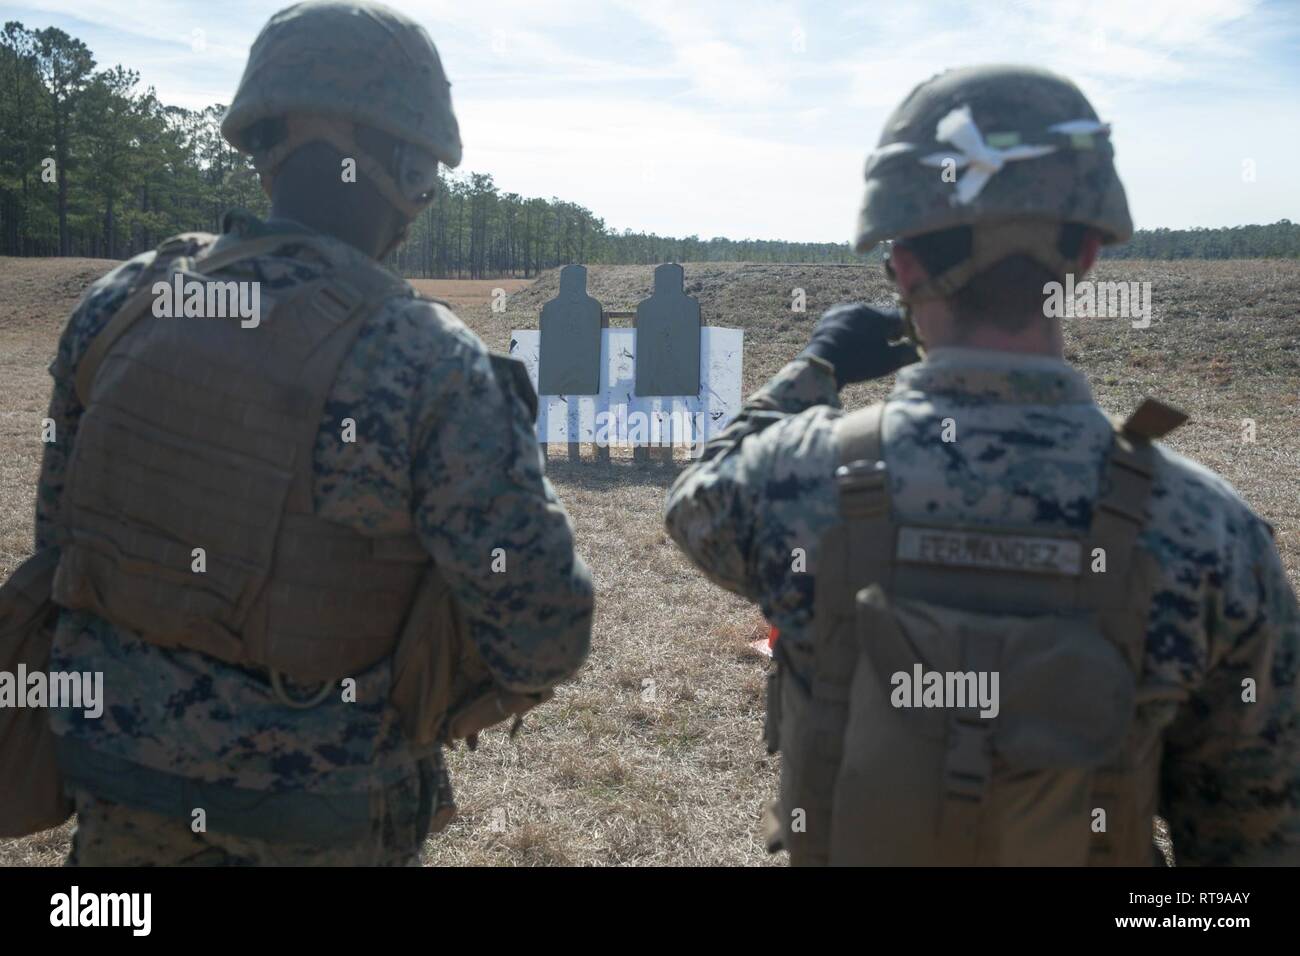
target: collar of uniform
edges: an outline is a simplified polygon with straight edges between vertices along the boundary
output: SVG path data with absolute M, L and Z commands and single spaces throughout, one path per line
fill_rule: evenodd
M 222 234 L 234 234 L 241 238 L 250 238 L 281 233 L 288 234 L 313 232 L 310 228 L 293 220 L 285 218 L 274 218 L 263 220 L 248 210 L 241 208 L 233 208 L 225 213 L 222 223 Z
M 928 351 L 924 360 L 901 369 L 897 375 L 893 397 L 900 397 L 909 392 L 958 394 L 1006 403 L 1041 404 L 1092 403 L 1093 397 L 1086 378 L 1064 360 L 1041 355 L 1029 355 L 993 350 L 962 347 L 943 347 Z

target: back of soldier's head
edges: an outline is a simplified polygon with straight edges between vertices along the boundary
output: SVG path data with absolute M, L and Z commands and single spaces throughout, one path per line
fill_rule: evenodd
M 223 135 L 238 149 L 251 154 L 269 194 L 278 175 L 328 176 L 333 183 L 349 181 L 340 160 L 352 162 L 355 181 L 367 180 L 404 219 L 413 219 L 428 201 L 437 180 L 438 162 L 454 167 L 461 160 L 461 141 L 450 98 L 450 86 L 432 41 L 420 25 L 397 11 L 367 0 L 312 0 L 286 8 L 273 16 L 255 40 L 238 90 L 222 122 Z M 285 166 L 298 153 L 297 163 Z
M 929 278 L 904 297 L 908 303 L 934 298 L 945 299 L 958 320 L 1023 322 L 1032 311 L 1041 314 L 1042 285 L 1076 271 L 1086 237 L 1093 233 L 1104 243 L 1125 242 L 1133 232 L 1125 195 L 1115 170 L 1108 125 L 1101 123 L 1085 96 L 1069 80 L 1038 68 L 994 65 L 949 70 L 917 86 L 890 117 L 866 167 L 866 191 L 859 218 L 856 249 L 864 253 L 886 239 L 909 249 L 924 267 Z

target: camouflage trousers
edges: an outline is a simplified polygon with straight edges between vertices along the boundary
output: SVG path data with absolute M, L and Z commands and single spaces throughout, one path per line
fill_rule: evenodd
M 78 820 L 66 866 L 419 866 L 419 851 L 429 827 L 429 809 L 422 797 L 419 779 L 413 778 L 386 791 L 380 808 L 367 841 L 342 845 L 287 843 L 212 832 L 194 832 L 188 820 L 166 816 L 106 801 L 85 790 L 72 791 Z

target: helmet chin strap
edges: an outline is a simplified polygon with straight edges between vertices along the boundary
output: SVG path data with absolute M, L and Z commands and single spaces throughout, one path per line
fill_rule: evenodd
M 896 304 L 899 309 L 908 337 L 916 347 L 919 355 L 924 359 L 926 351 L 925 344 L 913 319 L 911 302 L 902 294 L 895 292 L 894 296 Z
M 910 303 L 931 299 L 948 299 L 978 274 L 1007 257 L 1018 254 L 1029 256 L 1060 278 L 1079 269 L 1078 261 L 1062 255 L 1057 248 L 1062 224 L 1058 221 L 1025 219 L 972 225 L 972 250 L 968 257 L 939 274 L 916 283 L 904 299 Z
M 393 239 L 376 257 L 377 260 L 383 260 L 405 240 L 408 234 L 412 220 L 405 220 Z
M 906 291 L 899 291 L 897 276 L 890 260 L 890 255 L 886 254 L 883 261 L 884 269 L 889 279 L 896 284 L 893 298 L 899 311 L 906 330 L 906 335 L 916 347 L 919 355 L 924 359 L 925 351 L 924 342 L 913 319 L 912 298 Z
M 969 256 L 941 273 L 916 283 L 908 290 L 895 292 L 894 296 L 910 336 L 924 356 L 924 345 L 913 319 L 913 307 L 917 302 L 948 299 L 981 272 L 1005 258 L 1017 254 L 1026 255 L 1043 265 L 1055 276 L 1062 277 L 1079 270 L 1080 261 L 1064 256 L 1057 247 L 1062 224 L 1049 220 L 1012 220 L 972 226 L 972 250 Z M 885 265 L 888 276 L 897 282 L 893 267 L 886 256 Z
M 414 220 L 428 205 L 428 201 L 414 201 L 402 193 L 396 180 L 384 165 L 363 150 L 356 139 L 352 122 L 315 116 L 286 116 L 286 136 L 271 149 L 254 157 L 263 191 L 271 196 L 276 171 L 296 150 L 310 142 L 327 142 L 345 157 L 352 159 L 384 198 L 401 216 L 403 223 L 392 239 L 375 258 L 382 260 L 404 241 Z
M 346 158 L 352 159 L 383 197 L 408 221 L 417 217 L 428 202 L 409 199 L 402 192 L 397 181 L 384 165 L 363 150 L 356 140 L 353 122 L 324 117 L 295 115 L 285 118 L 286 136 L 269 150 L 255 155 L 254 160 L 264 190 L 269 195 L 276 171 L 297 149 L 310 142 L 325 142 L 333 146 Z

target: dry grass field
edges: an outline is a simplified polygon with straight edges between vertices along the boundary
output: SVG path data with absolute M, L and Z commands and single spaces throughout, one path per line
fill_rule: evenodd
M 475 310 L 481 307 L 490 306 L 496 289 L 502 289 L 507 296 L 531 285 L 531 279 L 503 278 L 490 280 L 414 280 L 413 284 L 420 293 L 443 300 L 459 312 Z
M 759 744 L 764 664 L 747 646 L 764 628 L 755 610 L 706 583 L 675 550 L 661 528 L 662 498 L 680 466 L 615 461 L 610 467 L 553 458 L 548 470 L 576 525 L 579 548 L 594 572 L 599 600 L 592 655 L 582 675 L 530 719 L 514 743 L 497 731 L 486 736 L 477 752 L 451 754 L 461 813 L 446 833 L 425 845 L 426 864 L 759 864 L 770 862 L 756 838 L 759 812 L 774 786 L 776 765 Z M 1107 262 L 1098 279 L 1152 282 L 1153 323 L 1141 331 L 1118 319 L 1067 322 L 1067 352 L 1087 373 L 1103 407 L 1124 412 L 1149 393 L 1187 410 L 1193 421 L 1174 435 L 1170 445 L 1223 473 L 1274 526 L 1293 583 L 1300 583 L 1300 436 L 1300 262 Z M 50 361 L 61 325 L 85 285 L 111 264 L 100 261 L 0 259 L 0 576 L 30 551 L 33 498 Z M 889 301 L 878 267 L 686 264 L 686 290 L 699 298 L 706 323 L 745 329 L 745 391 L 752 391 L 802 347 L 819 312 L 840 300 Z M 492 348 L 505 350 L 511 329 L 536 327 L 538 309 L 559 287 L 553 271 L 534 282 L 421 283 L 423 290 L 448 299 Z M 588 290 L 610 310 L 630 309 L 650 291 L 651 267 L 591 267 Z M 56 863 L 66 851 L 69 826 L 24 841 L 0 842 L 0 863 Z M 845 401 L 854 406 L 884 393 L 888 382 L 849 389 Z M 512 292 L 504 313 L 490 311 L 491 288 Z M 791 312 L 792 288 L 806 290 L 807 312 Z M 1243 418 L 1255 421 L 1255 442 L 1243 441 Z

